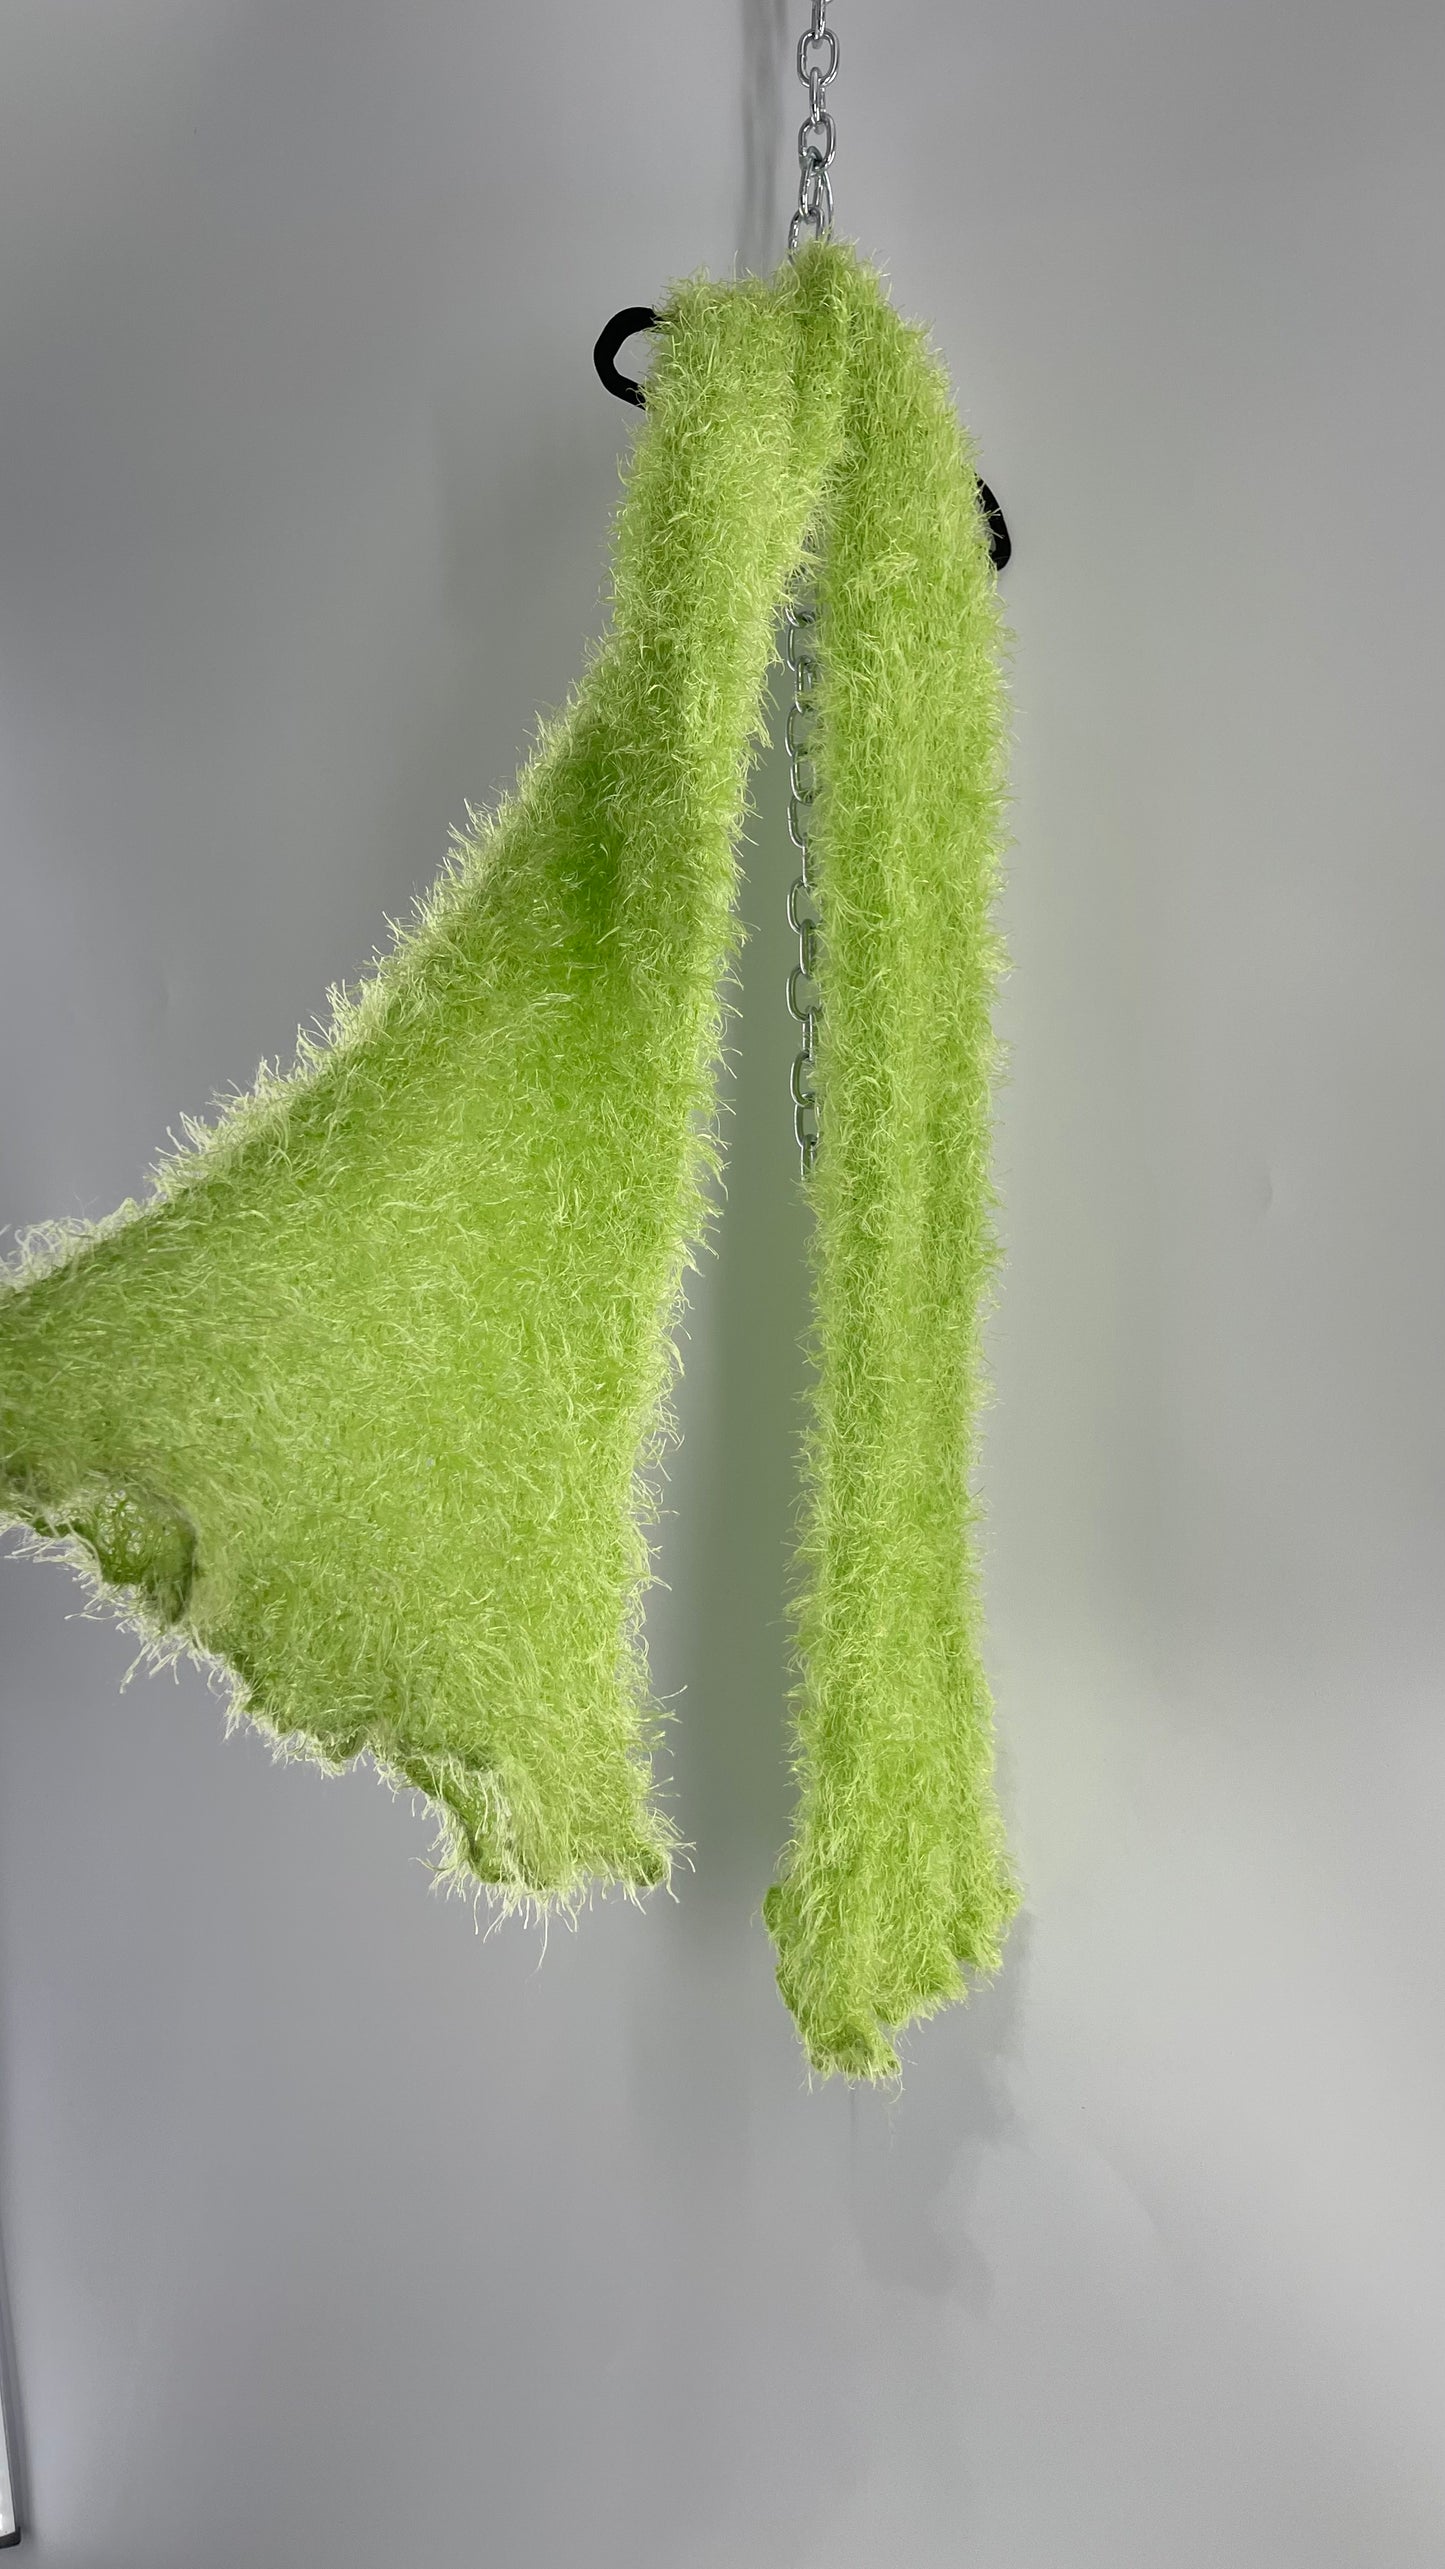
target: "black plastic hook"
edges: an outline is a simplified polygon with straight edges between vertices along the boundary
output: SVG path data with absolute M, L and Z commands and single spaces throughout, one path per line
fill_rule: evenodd
M 1013 547 L 1009 530 L 999 503 L 991 488 L 979 477 L 978 492 L 980 506 L 988 532 L 991 558 L 996 573 L 1002 571 L 1011 557 Z
M 619 350 L 629 337 L 657 326 L 657 313 L 650 307 L 626 307 L 610 318 L 596 341 L 593 353 L 594 366 L 601 382 L 610 393 L 639 407 L 646 405 L 641 383 L 619 372 L 615 361 Z M 980 504 L 988 530 L 991 556 L 996 573 L 1003 570 L 1012 555 L 1012 541 L 999 502 L 989 486 L 980 479 L 978 487 Z
M 618 372 L 615 361 L 618 351 L 629 337 L 657 326 L 657 314 L 650 307 L 628 307 L 615 314 L 605 325 L 595 344 L 593 355 L 595 368 L 604 387 L 614 395 L 638 406 L 644 406 L 645 397 L 640 383 Z

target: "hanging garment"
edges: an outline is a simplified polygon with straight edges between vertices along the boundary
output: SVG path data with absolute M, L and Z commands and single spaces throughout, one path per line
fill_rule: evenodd
M 766 1908 L 782 1987 L 815 2067 L 879 2077 L 898 2067 L 890 2032 L 963 1991 L 962 1967 L 992 1969 L 1015 1898 L 992 1793 L 991 1719 L 969 1535 L 981 1302 L 994 1259 L 988 1162 L 991 996 L 1004 729 L 997 592 L 969 454 L 938 363 L 848 248 L 820 241 L 768 281 L 686 284 L 661 314 L 660 353 L 615 535 L 612 629 L 504 807 L 459 847 L 414 919 L 283 1078 L 263 1072 L 106 1221 L 32 1232 L 0 1287 L 0 1515 L 73 1562 L 158 1659 L 188 1651 L 222 1672 L 234 1712 L 334 1770 L 362 1753 L 436 1807 L 439 1872 L 509 1902 L 573 1901 L 591 1881 L 653 1886 L 667 1875 L 675 1831 L 652 1789 L 655 1724 L 642 1633 L 685 1273 L 714 1210 L 722 985 L 737 952 L 735 848 L 780 606 L 803 572 L 815 584 L 819 719 L 815 832 L 823 960 L 809 1388 L 794 1615 L 797 1830 Z

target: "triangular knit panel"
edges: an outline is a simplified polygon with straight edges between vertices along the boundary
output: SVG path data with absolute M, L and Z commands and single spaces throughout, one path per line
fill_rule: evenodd
M 283 1748 L 337 1768 L 362 1753 L 437 1807 L 442 1872 L 508 1900 L 574 1899 L 589 1882 L 658 1883 L 674 1837 L 651 1792 L 655 1722 L 641 1629 L 685 1275 L 715 1199 L 722 988 L 737 951 L 735 850 L 780 602 L 817 546 L 823 688 L 817 832 L 825 967 L 810 1406 L 796 1615 L 800 1819 L 782 1885 L 768 1899 L 784 1990 L 818 2068 L 888 2074 L 893 2029 L 961 1989 L 959 1962 L 991 1967 L 1013 1900 L 990 1787 L 990 1720 L 967 1539 L 980 1298 L 992 1259 L 987 1165 L 992 896 L 1003 780 L 998 608 L 969 459 L 938 366 L 847 248 L 817 243 L 770 282 L 686 285 L 670 302 L 615 542 L 613 629 L 502 810 L 464 843 L 407 929 L 284 1078 L 265 1073 L 104 1223 L 44 1228 L 0 1282 L 0 1515 L 74 1562 L 156 1656 L 195 1653 Z

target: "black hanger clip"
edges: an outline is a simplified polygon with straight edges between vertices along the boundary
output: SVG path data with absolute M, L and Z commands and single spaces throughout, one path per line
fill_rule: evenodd
M 595 344 L 593 355 L 595 368 L 604 387 L 612 394 L 638 406 L 643 406 L 645 397 L 639 382 L 619 372 L 615 362 L 619 350 L 629 337 L 657 327 L 657 315 L 650 307 L 628 307 L 615 314 L 605 325 Z

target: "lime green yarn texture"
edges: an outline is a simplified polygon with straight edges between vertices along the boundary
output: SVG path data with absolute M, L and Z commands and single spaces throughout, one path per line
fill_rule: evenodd
M 995 1964 L 1014 1894 L 992 1793 L 990 1719 L 970 1537 L 981 1310 L 994 1259 L 988 1166 L 993 897 L 1004 781 L 998 609 L 969 455 L 937 363 L 849 249 L 818 243 L 771 281 L 686 284 L 669 303 L 614 542 L 611 629 L 500 811 L 472 825 L 413 919 L 283 1075 L 225 1103 L 108 1221 L 36 1231 L 0 1280 L 0 1519 L 72 1561 L 156 1658 L 193 1653 L 282 1748 L 339 1769 L 362 1753 L 436 1810 L 440 1874 L 507 1903 L 575 1902 L 593 1882 L 640 1890 L 667 1878 L 676 1836 L 653 1779 L 659 1722 L 642 1635 L 688 1272 L 718 1202 L 717 1079 L 738 930 L 736 849 L 782 599 L 815 569 L 822 668 L 816 833 L 825 982 L 802 1513 L 793 1595 L 798 1828 L 767 1906 L 783 1988 L 815 2067 L 877 2077 L 897 2068 L 892 2033 Z
M 813 1177 L 813 1380 L 795 1616 L 798 1819 L 783 1878 L 766 1902 L 783 1988 L 815 2066 L 878 2078 L 899 2067 L 888 2032 L 964 1993 L 963 1966 L 992 1971 L 1016 1900 L 993 1791 L 992 1710 L 983 1662 L 976 1564 L 969 1543 L 975 1420 L 983 1387 L 979 1324 L 996 1259 L 989 1174 L 992 987 L 1003 959 L 990 919 L 998 869 L 1006 746 L 996 585 L 972 467 L 941 370 L 880 298 L 858 298 L 840 436 L 821 544 L 817 835 L 825 959 L 819 1071 L 824 1141 Z

